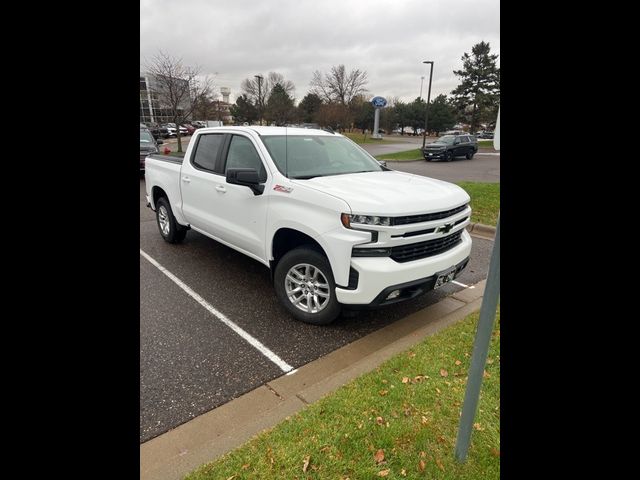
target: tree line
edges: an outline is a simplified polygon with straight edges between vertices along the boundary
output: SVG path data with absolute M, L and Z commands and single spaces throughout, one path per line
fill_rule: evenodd
M 279 125 L 306 123 L 314 123 L 340 131 L 356 129 L 372 131 L 374 120 L 374 109 L 369 100 L 367 72 L 357 69 L 347 70 L 343 64 L 332 67 L 328 72 L 313 71 L 309 91 L 296 106 L 295 85 L 280 73 L 270 72 L 265 76 L 244 79 L 241 84 L 241 94 L 229 109 L 236 123 Z M 469 123 L 471 132 L 476 132 L 482 123 L 489 124 L 495 121 L 499 104 L 500 86 L 500 71 L 496 64 L 498 55 L 491 54 L 489 42 L 480 42 L 472 47 L 470 54 L 465 52 L 462 58 L 463 68 L 453 72 L 460 80 L 459 84 L 449 95 L 441 94 L 430 101 L 428 131 L 436 134 L 452 128 L 456 123 Z M 387 107 L 381 110 L 380 127 L 388 132 L 397 128 L 404 132 L 405 128 L 415 132 L 424 127 L 426 101 L 419 97 L 410 102 L 404 102 L 397 98 L 389 98 Z M 219 109 L 219 103 L 213 99 L 213 88 L 208 80 L 197 80 L 197 69 L 187 69 L 191 80 L 192 105 L 189 113 L 211 116 L 212 110 Z M 173 79 L 177 74 L 166 66 L 171 63 L 165 54 L 158 57 L 164 61 L 164 69 L 153 63 L 147 68 L 162 77 L 163 70 L 169 70 Z M 180 118 L 176 115 L 176 123 L 180 123 Z M 174 99 L 177 111 L 178 100 Z

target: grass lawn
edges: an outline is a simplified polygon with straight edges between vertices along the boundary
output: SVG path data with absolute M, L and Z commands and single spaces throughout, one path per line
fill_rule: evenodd
M 187 476 L 187 480 L 240 479 L 349 479 L 353 480 L 383 478 L 481 480 L 500 479 L 500 322 L 498 314 L 494 328 L 469 454 L 464 465 L 454 460 L 454 449 L 478 314 L 472 314 L 464 320 L 427 339 L 411 350 L 395 356 L 375 370 L 357 379 L 214 462 L 201 467 Z
M 393 141 L 385 139 L 386 138 L 380 139 L 372 139 L 371 134 L 367 134 L 365 139 L 365 135 L 359 132 L 345 132 L 341 134 L 346 136 L 358 144 L 362 144 L 385 143 L 394 143 Z
M 471 221 L 493 226 L 497 224 L 498 217 L 500 206 L 500 183 L 461 182 L 456 183 L 465 190 L 470 195 L 471 199 L 472 217 Z
M 489 148 L 493 149 L 494 147 L 494 141 L 492 140 L 478 140 L 478 147 L 481 148 Z
M 424 158 L 420 149 L 414 149 L 410 150 L 388 154 L 381 155 L 374 157 L 380 160 L 406 161 L 423 160 Z

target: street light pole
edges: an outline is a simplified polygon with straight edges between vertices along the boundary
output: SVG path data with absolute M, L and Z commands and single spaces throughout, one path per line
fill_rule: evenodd
M 430 99 L 431 86 L 432 82 L 432 77 L 434 62 L 432 61 L 423 61 L 423 63 L 430 64 L 430 73 L 428 90 L 428 94 L 426 107 L 425 120 L 425 125 L 423 135 L 423 142 L 422 149 L 424 150 L 426 142 L 426 136 L 428 124 L 428 115 Z
M 259 89 L 258 96 L 258 104 L 259 118 L 260 124 L 262 127 L 262 109 L 261 88 L 261 83 L 263 79 L 263 77 L 259 75 L 255 75 L 254 77 L 258 80 L 258 91 Z
M 420 94 L 419 98 L 422 99 L 423 82 L 425 77 L 423 76 L 421 76 L 421 81 Z

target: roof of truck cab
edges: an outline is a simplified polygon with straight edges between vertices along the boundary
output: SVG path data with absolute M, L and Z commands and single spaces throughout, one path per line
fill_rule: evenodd
M 340 134 L 336 133 L 332 133 L 325 130 L 307 128 L 291 127 L 254 126 L 226 126 L 222 127 L 211 127 L 198 129 L 197 132 L 201 133 L 233 131 L 252 131 L 257 133 L 262 136 L 281 135 L 295 135 L 306 136 L 310 135 L 327 136 L 336 136 Z

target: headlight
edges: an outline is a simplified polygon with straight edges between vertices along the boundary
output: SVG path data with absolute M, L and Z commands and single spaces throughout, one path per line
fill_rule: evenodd
M 373 225 L 390 226 L 391 224 L 391 218 L 389 217 L 374 216 L 360 215 L 354 215 L 343 213 L 341 217 L 342 224 L 347 228 L 351 228 L 351 224 Z

